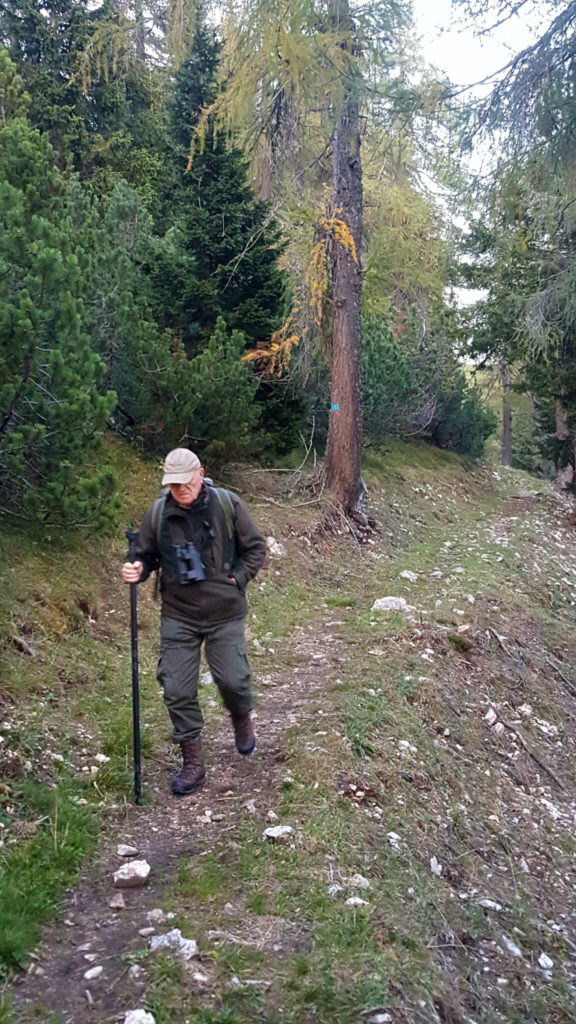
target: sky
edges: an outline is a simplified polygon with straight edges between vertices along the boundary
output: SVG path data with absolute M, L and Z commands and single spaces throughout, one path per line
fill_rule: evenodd
M 427 61 L 445 72 L 456 85 L 467 85 L 479 81 L 503 66 L 518 52 L 533 41 L 541 24 L 536 10 L 537 5 L 528 4 L 526 9 L 489 35 L 478 38 L 470 28 L 463 28 L 457 23 L 461 15 L 454 15 L 451 0 L 413 0 L 414 13 L 417 30 L 420 36 L 423 55 Z

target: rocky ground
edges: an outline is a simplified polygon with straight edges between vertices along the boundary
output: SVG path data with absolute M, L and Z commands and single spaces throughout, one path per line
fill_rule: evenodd
M 513 477 L 424 474 L 404 475 L 402 499 L 388 503 L 380 535 L 335 568 L 333 547 L 311 527 L 277 534 L 288 554 L 276 554 L 258 597 L 250 630 L 257 699 L 257 752 L 246 760 L 235 753 L 228 723 L 211 707 L 206 734 L 207 783 L 196 795 L 178 800 L 169 794 L 170 773 L 176 769 L 166 747 L 154 748 L 144 764 L 147 804 L 114 811 L 106 820 L 95 861 L 86 865 L 56 920 L 44 932 L 25 973 L 12 983 L 13 1016 L 19 1022 L 163 1024 L 237 1024 L 245 1022 L 376 1024 L 409 1022 L 571 1024 L 576 1020 L 576 932 L 574 832 L 576 549 L 569 502 Z M 269 608 L 275 602 L 279 619 L 296 591 L 274 591 L 274 572 L 287 576 L 283 558 L 298 567 L 297 623 L 283 636 Z M 114 888 L 114 873 L 129 860 L 146 860 L 151 872 L 144 886 L 126 891 Z M 264 832 L 281 825 L 290 830 L 276 842 Z M 375 601 L 396 597 L 393 610 L 375 610 Z M 309 552 L 310 578 L 304 578 L 302 549 Z M 168 947 L 152 950 L 159 937 L 172 933 Z M 120 842 L 133 848 L 128 857 L 117 854 Z M 370 490 L 378 512 L 377 487 Z

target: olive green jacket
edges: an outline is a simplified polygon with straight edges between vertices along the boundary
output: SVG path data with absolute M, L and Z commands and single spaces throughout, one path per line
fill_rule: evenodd
M 151 507 L 143 516 L 136 546 L 136 559 L 143 563 L 142 582 L 156 569 L 160 569 L 161 616 L 191 622 L 198 626 L 216 624 L 245 616 L 247 611 L 245 588 L 264 563 L 266 554 L 265 541 L 255 526 L 243 501 L 234 492 L 229 492 L 233 507 L 233 535 L 231 539 L 224 510 L 214 489 L 204 484 L 197 500 L 187 509 L 180 507 L 168 494 L 156 537 Z M 182 584 L 179 579 L 175 545 L 193 541 L 203 562 L 206 579 Z

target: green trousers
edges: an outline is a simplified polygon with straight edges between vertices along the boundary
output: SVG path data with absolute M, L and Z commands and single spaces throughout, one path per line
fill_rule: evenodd
M 172 722 L 172 739 L 176 743 L 199 736 L 203 725 L 203 718 L 198 699 L 198 682 L 202 643 L 204 643 L 206 659 L 225 706 L 231 714 L 243 714 L 253 709 L 253 701 L 250 688 L 250 669 L 245 648 L 244 619 L 235 619 L 215 626 L 200 628 L 176 619 L 161 618 L 161 647 L 156 678 L 163 689 L 165 703 Z

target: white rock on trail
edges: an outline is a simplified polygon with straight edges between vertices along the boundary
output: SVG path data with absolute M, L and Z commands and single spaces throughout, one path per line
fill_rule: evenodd
M 109 902 L 109 907 L 115 910 L 125 909 L 126 904 L 123 896 L 121 892 L 115 894 Z
M 101 966 L 97 966 L 87 970 L 83 976 L 85 980 L 96 980 L 103 972 L 104 968 Z
M 415 608 L 407 603 L 405 599 L 401 597 L 388 596 L 375 600 L 372 606 L 372 611 L 397 611 L 406 613 L 415 611 Z
M 113 877 L 115 887 L 120 888 L 137 888 L 143 886 L 147 880 L 150 873 L 150 866 L 145 860 L 134 860 L 125 864 L 115 872 Z
M 291 826 L 283 825 L 279 825 L 265 829 L 263 835 L 263 839 L 266 841 L 277 844 L 288 844 L 294 834 L 294 830 Z
M 124 1024 L 155 1024 L 155 1019 L 152 1014 L 143 1009 L 135 1009 L 127 1012 L 124 1019 Z
M 175 915 L 171 912 L 166 913 L 160 908 L 154 908 L 147 913 L 146 917 L 150 925 L 157 925 L 162 923 L 165 921 L 173 919 Z
M 418 579 L 418 574 L 409 570 L 404 570 L 399 573 L 399 578 L 405 579 L 411 582 L 416 582 Z
M 284 546 L 280 542 L 276 541 L 274 537 L 270 536 L 266 540 L 268 551 L 271 557 L 286 557 L 287 552 Z
M 367 901 L 360 898 L 361 897 L 353 896 L 345 901 L 345 905 L 351 907 L 361 907 L 369 905 Z
M 538 959 L 538 963 L 541 968 L 545 970 L 550 970 L 553 968 L 554 964 L 553 960 L 543 952 Z
M 138 855 L 139 851 L 136 847 L 126 844 L 119 844 L 116 851 L 118 856 L 123 857 L 134 857 Z
M 187 961 L 198 955 L 198 947 L 195 940 L 187 939 L 183 938 L 180 929 L 174 929 L 169 932 L 158 936 L 153 936 L 150 940 L 149 946 L 151 951 L 164 948 L 171 950 L 178 958 Z
M 391 831 L 388 832 L 386 837 L 389 843 L 395 850 L 400 848 L 401 838 L 396 832 Z

